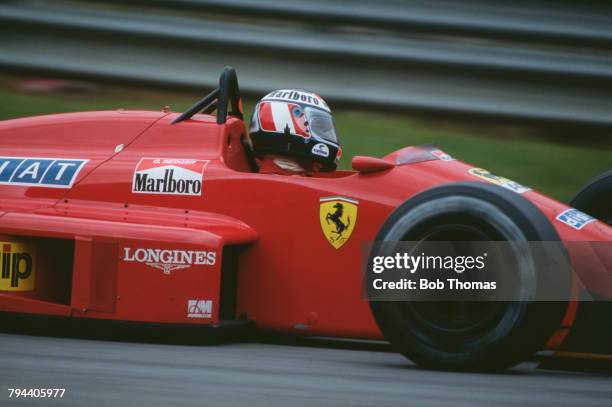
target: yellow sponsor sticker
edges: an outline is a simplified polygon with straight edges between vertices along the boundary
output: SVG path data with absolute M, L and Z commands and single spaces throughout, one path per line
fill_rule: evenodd
M 21 242 L 0 242 L 0 291 L 32 291 L 35 287 L 35 249 L 34 245 Z
M 485 169 L 479 168 L 471 168 L 468 172 L 473 175 L 481 179 L 517 193 L 521 194 L 532 189 L 522 185 L 518 183 L 507 178 L 502 177 L 494 174 Z
M 336 196 L 332 197 L 320 198 L 320 224 L 324 235 L 327 241 L 336 249 L 342 247 L 349 239 L 355 227 L 357 221 L 358 201 L 343 197 Z

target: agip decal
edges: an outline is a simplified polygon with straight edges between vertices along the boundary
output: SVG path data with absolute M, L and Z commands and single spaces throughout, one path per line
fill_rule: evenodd
M 0 157 L 0 184 L 7 185 L 60 188 L 71 188 L 81 169 L 88 160 L 84 159 L 50 158 L 6 157 Z
M 137 165 L 133 175 L 132 192 L 146 194 L 160 194 L 194 196 L 202 196 L 203 173 L 204 169 L 209 162 L 208 160 L 182 159 L 142 158 Z
M 477 177 L 481 179 L 517 193 L 522 194 L 526 192 L 531 190 L 531 188 L 522 185 L 516 182 L 504 177 L 498 176 L 492 173 L 487 170 L 480 168 L 471 168 L 468 172 L 472 175 Z
M 0 242 L 0 247 L 2 250 L 0 260 L 0 291 L 32 291 L 35 287 L 35 264 L 36 256 L 34 246 L 30 244 L 13 242 Z

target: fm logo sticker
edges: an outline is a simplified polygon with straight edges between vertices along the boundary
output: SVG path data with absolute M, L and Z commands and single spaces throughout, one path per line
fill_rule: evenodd
M 0 291 L 32 291 L 35 287 L 35 248 L 29 244 L 13 242 L 0 242 L 0 246 L 2 249 L 0 264 Z
M 329 244 L 336 249 L 340 248 L 348 241 L 354 230 L 357 221 L 358 205 L 358 201 L 340 196 L 320 198 L 320 224 L 324 235 Z
M 189 299 L 187 306 L 187 318 L 211 318 L 212 314 L 213 300 L 205 300 Z

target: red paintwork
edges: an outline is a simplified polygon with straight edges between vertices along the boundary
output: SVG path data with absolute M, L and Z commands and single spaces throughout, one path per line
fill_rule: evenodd
M 363 173 L 371 173 L 378 172 L 390 169 L 396 165 L 392 162 L 378 158 L 365 156 L 354 156 L 351 163 L 354 170 Z
M 434 186 L 455 181 L 480 181 L 467 171 L 473 167 L 460 161 L 429 160 L 395 167 L 395 158 L 407 154 L 405 148 L 382 159 L 358 158 L 355 166 L 364 172 L 338 171 L 311 177 L 251 173 L 239 140 L 245 130 L 243 122 L 231 117 L 225 125 L 217 125 L 213 116 L 197 115 L 192 119 L 171 126 L 176 114 L 145 112 L 95 112 L 30 118 L 0 122 L 0 156 L 76 158 L 89 160 L 70 189 L 0 185 L 0 233 L 7 239 L 30 242 L 38 246 L 37 290 L 30 292 L 0 292 L 0 310 L 4 311 L 139 321 L 213 324 L 219 321 L 219 289 L 223 246 L 244 245 L 239 261 L 237 315 L 244 313 L 261 328 L 312 334 L 364 338 L 382 337 L 370 313 L 368 303 L 361 299 L 361 243 L 373 240 L 384 220 L 395 208 L 416 193 Z M 131 192 L 134 169 L 142 157 L 208 160 L 203 176 L 202 196 L 136 194 Z M 326 241 L 319 223 L 319 198 L 339 195 L 358 201 L 358 217 L 353 234 L 345 245 L 336 250 Z M 161 269 L 123 260 L 125 247 L 133 251 L 139 248 L 216 251 L 218 259 L 214 265 L 196 265 L 164 274 Z M 612 227 L 594 221 L 578 231 L 554 220 L 567 206 L 532 190 L 523 194 L 548 216 L 564 241 L 612 241 Z M 603 268 L 583 266 L 589 259 L 572 258 L 584 284 L 594 292 L 612 298 L 612 288 Z M 187 300 L 213 300 L 211 318 L 187 318 Z

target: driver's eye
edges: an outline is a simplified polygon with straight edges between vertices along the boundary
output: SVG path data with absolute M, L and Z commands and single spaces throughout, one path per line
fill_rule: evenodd
M 299 117 L 302 115 L 302 110 L 299 108 L 294 108 L 293 111 L 294 116 Z

